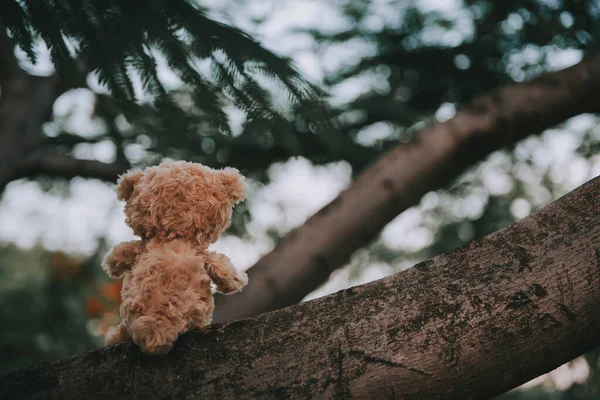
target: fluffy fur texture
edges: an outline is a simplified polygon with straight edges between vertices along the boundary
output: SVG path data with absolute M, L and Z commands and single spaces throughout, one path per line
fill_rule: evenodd
M 121 177 L 117 187 L 118 198 L 125 201 L 126 222 L 141 239 L 116 245 L 104 260 L 103 267 L 110 277 L 123 279 L 121 312 L 122 322 L 107 339 L 108 345 L 131 339 L 147 354 L 166 354 L 180 334 L 211 324 L 214 305 L 211 289 L 211 279 L 215 284 L 218 292 L 228 294 L 241 290 L 247 283 L 247 274 L 237 271 L 225 255 L 207 251 L 208 246 L 216 241 L 221 233 L 230 223 L 233 206 L 245 197 L 247 186 L 243 177 L 234 169 L 214 170 L 198 163 L 181 162 L 165 163 L 143 170 L 133 169 Z

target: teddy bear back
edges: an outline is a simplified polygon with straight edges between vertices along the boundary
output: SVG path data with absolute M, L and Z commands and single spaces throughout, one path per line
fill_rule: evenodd
M 233 206 L 245 197 L 247 186 L 243 177 L 236 169 L 230 168 L 216 170 L 197 163 L 180 161 L 168 163 L 162 163 L 144 170 L 136 169 L 130 171 L 121 177 L 118 183 L 117 192 L 119 199 L 125 201 L 126 222 L 138 236 L 144 239 L 170 240 L 176 238 L 185 238 L 207 245 L 216 241 L 221 233 L 230 223 Z

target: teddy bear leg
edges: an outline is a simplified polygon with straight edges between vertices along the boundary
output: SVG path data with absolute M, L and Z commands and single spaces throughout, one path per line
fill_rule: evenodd
M 181 325 L 180 321 L 174 321 L 159 317 L 143 316 L 136 319 L 130 326 L 130 330 L 133 341 L 137 344 L 144 353 L 152 355 L 162 355 L 168 353 L 177 339 L 179 335 L 185 329 L 185 324 Z
M 120 342 L 127 341 L 131 340 L 131 338 L 124 323 L 125 322 L 121 322 L 111 334 L 107 337 L 106 342 L 107 345 L 112 345 Z

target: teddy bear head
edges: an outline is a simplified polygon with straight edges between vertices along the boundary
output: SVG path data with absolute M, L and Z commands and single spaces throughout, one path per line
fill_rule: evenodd
M 233 206 L 245 197 L 248 188 L 244 178 L 236 169 L 230 168 L 215 170 L 197 163 L 178 161 L 147 168 L 145 170 L 133 169 L 122 176 L 118 181 L 117 194 L 118 198 L 125 201 L 126 222 L 139 237 L 149 239 L 155 237 L 167 239 L 180 238 L 188 238 L 207 245 L 216 241 L 221 232 L 230 225 Z

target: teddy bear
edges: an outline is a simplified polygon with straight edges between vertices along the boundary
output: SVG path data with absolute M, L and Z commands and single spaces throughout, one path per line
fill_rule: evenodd
M 111 278 L 123 279 L 120 310 L 122 321 L 107 338 L 107 345 L 132 339 L 145 354 L 158 355 L 168 353 L 179 336 L 195 328 L 201 328 L 211 323 L 214 304 L 211 286 L 211 280 L 219 293 L 230 294 L 241 290 L 248 282 L 247 274 L 237 271 L 227 256 L 208 250 L 209 245 L 218 239 L 222 231 L 230 225 L 233 206 L 243 200 L 248 189 L 244 178 L 234 167 L 216 170 L 197 163 L 179 161 L 165 163 L 142 170 L 134 168 L 120 177 L 116 190 L 118 199 L 125 202 L 126 223 L 140 239 L 117 244 L 104 259 L 102 266 Z

